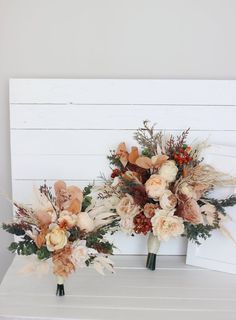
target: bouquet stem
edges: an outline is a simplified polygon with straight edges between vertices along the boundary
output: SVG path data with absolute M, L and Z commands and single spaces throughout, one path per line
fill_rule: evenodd
M 154 270 L 156 269 L 156 256 L 158 251 L 160 247 L 160 242 L 158 239 L 158 237 L 153 235 L 154 234 L 150 232 L 149 234 L 148 241 L 148 253 L 146 265 L 146 268 L 153 271 Z
M 64 278 L 60 276 L 57 276 L 57 286 L 56 295 L 59 296 L 63 296 L 65 295 L 64 284 Z

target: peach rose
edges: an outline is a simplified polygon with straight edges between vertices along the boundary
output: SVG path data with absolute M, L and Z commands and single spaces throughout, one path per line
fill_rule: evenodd
M 85 261 L 89 258 L 88 249 L 86 246 L 86 241 L 82 240 L 78 242 L 73 248 L 71 258 L 72 256 L 72 262 L 78 267 L 84 267 L 86 266 Z
M 169 190 L 165 190 L 165 191 L 162 195 L 159 200 L 160 205 L 162 209 L 170 210 L 175 208 L 177 204 L 177 199 L 175 195 Z
M 127 195 L 120 200 L 116 208 L 116 210 L 117 214 L 121 217 L 128 216 L 126 215 L 133 217 L 139 213 L 140 209 L 134 202 L 133 198 L 132 196 L 127 194 Z
M 179 217 L 174 215 L 175 210 L 169 211 L 157 209 L 155 215 L 151 220 L 153 228 L 153 232 L 154 236 L 157 236 L 160 241 L 166 241 L 170 239 L 168 238 L 175 237 L 176 237 L 184 233 L 184 226 L 182 218 Z
M 160 175 L 154 174 L 146 181 L 145 186 L 146 191 L 149 197 L 154 199 L 157 200 L 163 194 L 166 187 L 166 180 L 162 177 Z
M 55 251 L 64 248 L 67 243 L 67 236 L 65 231 L 58 226 L 56 226 L 51 229 L 51 230 L 46 236 L 46 245 L 48 250 L 51 251 Z
M 178 206 L 176 214 L 184 219 L 184 220 L 193 224 L 201 224 L 204 222 L 203 219 L 200 208 L 196 200 L 192 199 L 188 199 L 188 200 L 182 203 Z
M 93 230 L 95 226 L 93 221 L 87 212 L 80 212 L 77 218 L 77 226 L 82 230 L 89 232 L 93 231 Z
M 162 177 L 168 182 L 170 183 L 175 181 L 178 172 L 178 168 L 174 160 L 167 160 L 160 168 L 158 174 Z
M 156 210 L 158 206 L 156 204 L 150 203 L 146 203 L 143 210 L 144 214 L 147 218 L 152 218 L 155 214 L 155 210 Z
M 65 210 L 60 213 L 60 216 L 58 220 L 59 225 L 62 229 L 64 227 L 69 229 L 76 225 L 77 221 L 77 216 L 72 214 L 69 212 Z

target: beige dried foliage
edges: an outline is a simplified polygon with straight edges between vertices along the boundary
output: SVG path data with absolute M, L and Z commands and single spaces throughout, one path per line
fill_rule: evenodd
M 185 182 L 194 187 L 201 186 L 205 191 L 209 190 L 213 187 L 222 186 L 231 186 L 236 185 L 236 177 L 233 177 L 225 173 L 218 171 L 211 166 L 209 165 L 200 164 L 195 167 L 190 168 L 186 170 L 185 177 L 180 179 L 177 184 L 176 188 L 176 192 L 183 182 Z

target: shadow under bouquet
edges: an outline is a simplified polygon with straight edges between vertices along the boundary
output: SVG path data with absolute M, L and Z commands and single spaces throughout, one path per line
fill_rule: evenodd
M 16 236 L 15 241 L 8 247 L 11 252 L 26 256 L 32 255 L 36 255 L 39 261 L 48 261 L 52 264 L 53 272 L 57 278 L 57 289 L 56 294 L 60 296 L 64 296 L 64 281 L 66 277 L 78 268 L 93 266 L 98 272 L 103 273 L 105 268 L 113 273 L 113 262 L 108 258 L 113 252 L 113 244 L 106 239 L 106 234 L 112 234 L 117 228 L 118 222 L 116 217 L 110 212 L 101 216 L 91 205 L 91 192 L 92 186 L 85 187 L 83 191 L 79 188 L 75 186 L 67 186 L 64 181 L 57 181 L 54 185 L 54 191 L 44 183 L 35 194 L 36 201 L 33 208 L 18 203 L 14 203 L 15 209 L 15 216 L 12 222 L 2 224 L 3 229 Z
M 109 201 L 114 204 L 112 209 L 120 218 L 120 229 L 130 235 L 141 234 L 148 235 L 148 254 L 146 267 L 151 270 L 156 270 L 156 255 L 162 242 L 174 237 L 184 236 L 200 245 L 200 239 L 206 239 L 211 236 L 211 232 L 215 229 L 224 229 L 223 223 L 226 215 L 224 207 L 236 205 L 236 196 L 232 194 L 229 198 L 221 200 L 210 197 L 210 192 L 217 186 L 236 185 L 236 179 L 226 174 L 219 172 L 211 166 L 204 163 L 200 154 L 207 144 L 203 142 L 187 145 L 188 130 L 182 132 L 180 136 L 167 135 L 151 126 L 145 120 L 144 127 L 136 130 L 134 137 L 140 147 L 133 146 L 129 152 L 125 143 L 120 143 L 116 151 L 112 151 L 108 157 L 112 170 L 111 179 L 105 179 L 100 189 L 99 197 L 105 201 Z

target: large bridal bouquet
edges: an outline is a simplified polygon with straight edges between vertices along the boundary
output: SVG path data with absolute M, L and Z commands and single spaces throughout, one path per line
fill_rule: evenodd
M 3 228 L 8 232 L 17 236 L 14 242 L 11 243 L 9 250 L 20 255 L 36 255 L 39 260 L 43 261 L 47 260 L 52 262 L 53 272 L 57 277 L 57 295 L 64 295 L 64 279 L 77 268 L 81 268 L 91 265 L 98 271 L 102 273 L 106 269 L 113 272 L 113 262 L 107 257 L 113 253 L 113 244 L 106 240 L 105 235 L 108 233 L 113 233 L 117 227 L 117 220 L 113 213 L 100 213 L 92 206 L 90 193 L 92 188 L 91 186 L 84 188 L 83 192 L 77 186 L 67 186 L 65 182 L 61 181 L 57 181 L 54 185 L 54 193 L 46 184 L 42 185 L 36 195 L 37 200 L 33 207 L 31 208 L 19 203 L 14 203 L 15 209 L 15 216 L 12 222 L 3 224 Z
M 236 184 L 236 179 L 220 172 L 203 162 L 201 151 L 206 145 L 205 143 L 187 144 L 188 129 L 179 136 L 167 136 L 162 131 L 158 132 L 145 121 L 144 127 L 137 130 L 134 135 L 139 147 L 133 146 L 128 150 L 125 143 L 120 143 L 116 151 L 112 151 L 108 157 L 113 170 L 110 179 L 106 179 L 104 183 L 100 188 L 99 198 L 114 204 L 111 209 L 120 217 L 120 229 L 131 235 L 140 234 L 148 235 L 148 255 L 146 267 L 154 271 L 156 263 L 156 255 L 162 241 L 166 241 L 173 237 L 184 236 L 200 245 L 200 239 L 207 239 L 215 228 L 226 232 L 223 225 L 226 216 L 225 207 L 236 205 L 236 196 L 233 195 L 226 199 L 220 200 L 212 198 L 209 192 L 216 187 Z

